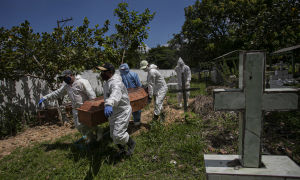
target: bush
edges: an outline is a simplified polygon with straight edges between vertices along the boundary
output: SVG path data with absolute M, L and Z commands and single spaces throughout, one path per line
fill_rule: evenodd
M 19 132 L 23 130 L 26 126 L 26 124 L 29 124 L 37 121 L 31 114 L 25 113 L 24 113 L 20 107 L 14 104 L 6 103 L 5 104 L 0 106 L 0 124 L 1 122 L 0 129 L 0 136 L 1 138 L 6 136 L 9 135 L 15 135 Z M 27 119 L 27 123 L 26 121 Z

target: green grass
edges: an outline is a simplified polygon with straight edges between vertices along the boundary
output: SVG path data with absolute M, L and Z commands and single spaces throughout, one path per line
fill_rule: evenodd
M 140 174 L 137 177 L 148 179 L 176 179 L 180 178 L 189 179 L 201 179 L 204 177 L 203 158 L 203 150 L 205 146 L 198 129 L 194 124 L 173 124 L 167 128 L 163 125 L 157 124 L 156 129 L 143 133 L 139 136 L 134 138 L 137 143 L 134 156 L 130 159 L 120 160 L 115 160 L 111 158 L 117 149 L 110 138 L 105 138 L 98 147 L 94 147 L 91 151 L 80 151 L 72 144 L 75 140 L 80 138 L 79 133 L 62 137 L 53 143 L 45 142 L 36 144 L 30 148 L 17 149 L 10 155 L 1 160 L 0 173 L 0 179 L 48 179 L 86 179 L 122 179 L 128 176 Z M 145 176 L 141 174 L 157 171 L 164 170 Z M 170 164 L 170 160 L 175 160 L 177 165 Z M 194 171 L 197 167 L 198 171 Z
M 162 124 L 158 124 L 148 132 L 143 131 L 140 135 L 132 138 L 137 142 L 134 154 L 130 159 L 114 160 L 111 156 L 117 151 L 117 147 L 113 142 L 109 135 L 95 147 L 90 151 L 80 151 L 75 147 L 74 142 L 82 136 L 78 133 L 62 137 L 52 142 L 47 141 L 35 144 L 31 147 L 22 148 L 18 148 L 9 155 L 0 160 L 0 179 L 6 180 L 17 179 L 113 179 L 135 178 L 150 179 L 204 179 L 204 168 L 203 155 L 206 144 L 202 139 L 201 128 L 202 124 L 200 119 L 193 119 L 192 123 L 188 124 L 182 123 L 174 123 L 166 127 Z M 101 125 L 105 130 L 106 133 L 109 129 L 109 125 L 106 123 Z M 168 101 L 176 102 L 176 98 L 168 98 Z M 176 165 L 170 163 L 171 159 L 177 161 Z M 146 109 L 151 108 L 147 105 Z
M 137 144 L 134 154 L 131 158 L 127 159 L 114 160 L 111 156 L 117 151 L 117 147 L 108 135 L 96 146 L 90 151 L 80 151 L 75 147 L 74 142 L 82 136 L 78 133 L 76 133 L 59 138 L 53 142 L 45 141 L 41 143 L 37 143 L 30 147 L 16 149 L 9 155 L 0 160 L 0 180 L 23 179 L 112 179 L 205 179 L 203 153 L 221 153 L 226 150 L 230 154 L 236 154 L 238 150 L 238 125 L 237 116 L 228 112 L 221 117 L 204 121 L 198 116 L 189 118 L 189 124 L 179 122 L 175 122 L 166 126 L 163 124 L 158 124 L 149 131 L 142 131 L 140 135 L 133 137 Z M 292 159 L 297 163 L 297 155 L 300 154 L 299 141 L 299 112 L 292 112 L 290 113 L 272 113 L 272 116 L 265 117 L 267 122 L 281 123 L 284 118 L 284 129 L 288 129 L 295 137 L 292 146 L 290 140 L 284 137 L 276 138 L 276 134 L 270 134 L 274 140 L 268 139 L 264 142 L 273 147 L 275 153 L 278 141 L 286 143 L 285 147 L 287 147 L 293 152 Z M 190 87 L 200 87 L 201 90 L 191 93 L 191 97 L 201 94 L 205 94 L 205 84 L 198 84 L 192 83 Z M 168 94 L 168 104 L 177 103 L 176 94 Z M 101 125 L 105 130 L 106 133 L 109 129 L 109 125 L 106 123 Z M 269 127 L 271 133 L 275 130 L 268 124 L 263 127 Z M 171 160 L 176 160 L 176 165 L 170 163 Z M 230 135 L 234 136 L 232 140 L 227 140 Z M 150 105 L 144 109 L 154 108 Z M 264 132 L 265 136 L 269 133 Z M 209 149 L 210 144 L 213 148 Z

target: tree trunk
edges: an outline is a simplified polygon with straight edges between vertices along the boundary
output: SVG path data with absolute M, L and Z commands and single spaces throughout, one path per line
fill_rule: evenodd
M 122 57 L 122 63 L 123 65 L 123 61 L 125 56 L 125 49 L 124 49 Z

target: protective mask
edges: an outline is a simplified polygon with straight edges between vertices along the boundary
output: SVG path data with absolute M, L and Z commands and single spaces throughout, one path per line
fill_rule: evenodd
M 66 84 L 70 84 L 71 80 L 72 80 L 70 76 L 69 76 L 65 78 L 64 81 Z
M 101 76 L 102 80 L 107 81 L 109 79 L 109 75 L 107 73 L 103 73 L 103 75 L 101 72 Z

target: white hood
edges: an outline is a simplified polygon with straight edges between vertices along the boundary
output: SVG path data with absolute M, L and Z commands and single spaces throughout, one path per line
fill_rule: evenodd
M 157 69 L 157 66 L 153 64 L 152 64 L 148 67 L 151 69 Z
M 184 65 L 185 64 L 183 60 L 182 60 L 180 56 L 177 63 L 179 65 L 183 64 L 181 65 Z
M 75 78 L 76 80 L 83 79 L 80 75 L 76 75 Z

